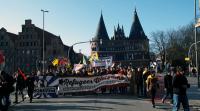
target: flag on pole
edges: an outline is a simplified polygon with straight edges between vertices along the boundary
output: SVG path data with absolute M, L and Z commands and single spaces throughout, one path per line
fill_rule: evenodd
M 73 69 L 74 71 L 78 71 L 84 67 L 84 65 L 82 64 L 74 64 L 74 68 Z
M 20 68 L 18 68 L 18 73 L 22 76 L 25 81 L 27 78 Z
M 56 60 L 55 58 L 52 62 L 53 66 L 54 66 L 58 65 L 59 61 L 60 60 L 56 58 Z
M 83 64 L 86 65 L 87 65 L 86 59 L 84 55 L 83 56 Z
M 198 27 L 200 27 L 200 18 L 198 18 L 197 23 L 195 25 L 196 29 Z
M 99 53 L 95 52 L 93 53 L 92 53 L 90 58 L 89 61 L 91 62 L 95 60 L 99 60 L 98 54 Z
M 62 66 L 64 66 L 68 64 L 69 63 L 67 58 L 60 58 L 58 64 Z

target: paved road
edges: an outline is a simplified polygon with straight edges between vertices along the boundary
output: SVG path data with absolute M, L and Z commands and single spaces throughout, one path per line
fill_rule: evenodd
M 34 99 L 34 103 L 30 103 L 29 102 L 27 98 L 25 101 L 15 105 L 12 105 L 9 110 L 10 111 L 171 111 L 171 110 L 172 105 L 170 105 L 168 100 L 166 104 L 162 104 L 160 99 L 158 98 L 156 101 L 156 108 L 153 108 L 149 99 L 144 99 L 126 95 L 111 95 L 107 94 L 109 95 L 102 95 L 82 96 L 68 96 L 64 98 L 60 98 L 42 99 Z M 200 89 L 197 88 L 196 83 L 196 78 L 192 77 L 188 78 L 188 79 L 191 85 L 191 87 L 188 91 L 189 100 L 190 100 L 191 111 L 200 111 Z
M 77 96 L 62 98 L 42 99 L 34 99 L 34 102 L 32 103 L 28 103 L 28 100 L 26 100 L 23 102 L 22 102 L 19 104 L 11 106 L 10 111 L 134 111 L 164 111 L 164 109 L 166 109 L 165 105 L 159 104 L 158 104 L 157 108 L 152 108 L 152 106 L 149 100 L 144 100 L 130 96 L 114 95 L 100 95 L 96 96 L 94 95 L 92 96 Z

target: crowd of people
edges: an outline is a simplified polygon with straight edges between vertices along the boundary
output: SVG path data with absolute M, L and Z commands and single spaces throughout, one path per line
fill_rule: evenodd
M 34 83 L 35 77 L 40 76 L 48 76 L 69 77 L 87 77 L 104 75 L 109 74 L 116 74 L 120 75 L 125 76 L 130 80 L 130 85 L 125 87 L 120 87 L 122 86 L 116 87 L 117 86 L 111 87 L 109 87 L 109 89 L 104 88 L 106 87 L 101 88 L 102 93 L 108 90 L 112 93 L 121 92 L 119 93 L 127 94 L 128 92 L 128 87 L 130 88 L 129 91 L 130 94 L 135 95 L 139 97 L 150 97 L 152 101 L 152 106 L 155 107 L 155 101 L 156 93 L 159 88 L 159 81 L 156 75 L 155 76 L 156 72 L 152 69 L 148 69 L 147 67 L 134 68 L 130 66 L 126 67 L 119 67 L 97 68 L 84 68 L 78 71 L 76 71 L 69 69 L 50 69 L 44 74 L 38 71 L 37 73 L 31 73 L 25 77 L 19 72 L 14 73 L 16 74 L 11 75 L 7 74 L 3 71 L 1 72 L 0 79 L 0 86 L 5 86 L 3 90 L 2 87 L 0 93 L 5 92 L 6 97 L 9 98 L 9 94 L 14 91 L 13 85 L 16 81 L 15 92 L 15 103 L 18 103 L 18 94 L 22 94 L 22 100 L 24 100 L 24 96 L 23 91 L 26 86 L 28 90 L 29 91 L 27 91 L 30 98 L 30 102 L 32 102 L 34 89 Z M 169 71 L 164 77 L 164 83 L 165 93 L 162 99 L 162 103 L 165 103 L 166 98 L 170 95 L 171 102 L 173 103 L 173 111 L 178 111 L 181 102 L 183 106 L 185 110 L 185 111 L 189 111 L 189 105 L 187 96 L 186 91 L 189 86 L 187 79 L 184 75 L 184 71 L 179 68 L 175 68 L 170 70 Z M 6 93 L 7 90 L 10 93 Z M 3 85 L 3 84 L 7 84 L 8 85 Z
M 31 74 L 30 74 L 26 76 L 24 76 L 17 72 L 12 75 L 5 72 L 6 71 L 1 71 L 0 74 L 0 101 L 1 99 L 0 104 L 0 111 L 5 111 L 7 110 L 9 105 L 11 104 L 10 95 L 13 92 L 15 92 L 15 99 L 14 103 L 18 103 L 18 95 L 21 94 L 22 96 L 22 100 L 23 102 L 25 98 L 24 95 L 24 89 L 27 88 L 28 94 L 30 98 L 30 102 L 32 102 L 33 95 L 34 89 L 34 76 Z

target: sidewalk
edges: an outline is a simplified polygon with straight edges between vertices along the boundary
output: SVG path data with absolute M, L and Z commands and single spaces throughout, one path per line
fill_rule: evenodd
M 197 87 L 197 78 L 193 77 L 188 77 L 188 82 L 189 82 L 191 86 L 187 92 L 189 100 L 190 107 L 193 109 L 195 110 L 193 111 L 200 111 L 200 88 Z
M 187 77 L 188 81 L 191 86 L 190 87 L 187 91 L 187 93 L 189 101 L 191 111 L 200 111 L 200 88 L 197 87 L 197 78 L 195 77 Z M 163 90 L 164 86 L 163 88 L 163 76 L 162 74 L 158 74 L 157 77 L 159 78 L 159 82 L 161 86 L 159 91 L 158 91 L 156 100 L 157 108 L 158 109 L 166 110 L 167 111 L 171 111 L 172 107 L 172 103 L 171 105 L 168 99 L 167 99 L 165 104 L 163 104 L 161 103 L 161 99 L 164 93 Z M 146 100 L 150 102 L 150 100 L 146 99 Z M 182 105 L 180 108 L 182 109 Z

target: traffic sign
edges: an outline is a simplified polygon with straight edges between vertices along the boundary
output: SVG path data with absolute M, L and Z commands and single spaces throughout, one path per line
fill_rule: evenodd
M 191 58 L 187 57 L 186 56 L 185 61 L 189 61 L 190 59 Z

